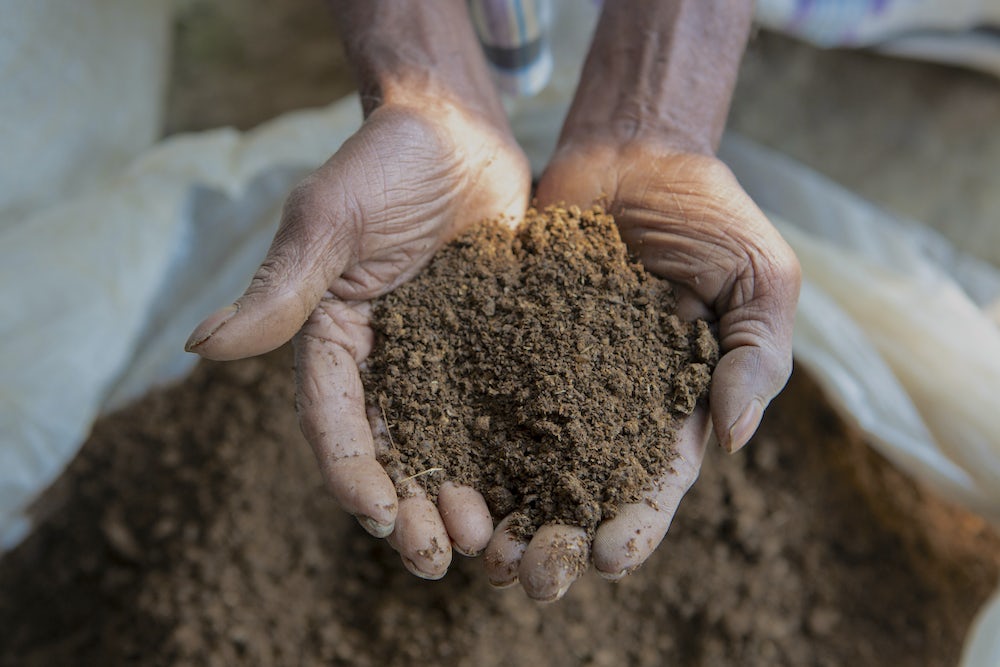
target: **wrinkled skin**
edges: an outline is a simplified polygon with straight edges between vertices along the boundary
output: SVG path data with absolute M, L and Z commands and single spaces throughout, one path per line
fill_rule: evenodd
M 677 151 L 669 145 L 648 141 L 619 144 L 592 139 L 562 145 L 540 181 L 537 197 L 539 205 L 562 202 L 584 206 L 601 200 L 615 217 L 623 238 L 650 271 L 671 281 L 678 293 L 680 316 L 690 319 L 707 318 L 718 326 L 722 356 L 713 376 L 709 405 L 701 404 L 683 425 L 678 438 L 678 459 L 642 502 L 624 507 L 615 518 L 600 525 L 591 548 L 595 569 L 607 579 L 617 580 L 640 566 L 664 538 L 681 499 L 698 476 L 713 421 L 718 442 L 730 452 L 742 447 L 757 429 L 765 407 L 785 384 L 791 372 L 791 333 L 800 282 L 800 269 L 792 251 L 738 184 L 728 168 L 712 156 Z M 528 544 L 519 543 L 504 531 L 497 531 L 484 558 L 491 583 L 501 586 L 520 581 L 531 598 L 551 601 L 562 596 L 582 570 L 578 561 L 587 557 L 586 552 L 573 559 L 551 557 L 566 545 L 586 544 L 584 532 L 573 526 L 544 525 Z
M 454 548 L 468 555 L 483 551 L 494 528 L 483 497 L 471 488 L 444 485 L 436 507 L 412 481 L 402 483 L 410 492 L 399 502 L 393 482 L 374 458 L 385 428 L 368 420 L 358 366 L 371 352 L 374 337 L 369 326 L 369 301 L 416 275 L 441 245 L 472 223 L 502 214 L 513 220 L 524 214 L 530 190 L 530 167 L 516 143 L 491 122 L 436 99 L 414 107 L 380 106 L 329 161 L 297 187 L 287 201 L 279 230 L 266 258 L 243 297 L 209 317 L 192 334 L 187 348 L 211 359 L 228 360 L 264 353 L 294 338 L 297 384 L 297 406 L 302 430 L 314 450 L 326 484 L 339 503 L 373 535 L 388 538 L 410 572 L 433 580 L 445 574 Z
M 530 177 L 526 160 L 510 136 L 489 123 L 437 101 L 437 106 L 414 108 L 379 107 L 334 157 L 293 191 L 268 256 L 238 304 L 211 315 L 193 332 L 187 348 L 211 359 L 234 359 L 267 352 L 294 337 L 299 419 L 332 495 L 373 535 L 387 538 L 412 573 L 431 580 L 444 576 L 455 550 L 470 556 L 484 551 L 488 579 L 499 587 L 521 582 L 528 595 L 537 600 L 558 600 L 591 560 L 602 575 L 616 580 L 639 566 L 662 540 L 682 496 L 698 476 L 710 428 L 708 408 L 703 406 L 683 425 L 675 469 L 656 484 L 646 501 L 625 507 L 616 518 L 601 525 L 591 545 L 577 527 L 543 526 L 528 545 L 512 539 L 503 519 L 495 529 L 482 495 L 470 488 L 445 483 L 435 506 L 413 481 L 398 480 L 406 492 L 398 502 L 395 486 L 374 456 L 387 437 L 379 413 L 367 414 L 358 367 L 372 350 L 368 302 L 414 276 L 440 246 L 467 225 L 499 214 L 518 219 L 527 205 Z M 706 316 L 718 323 L 724 354 L 714 376 L 710 405 L 720 443 L 731 450 L 743 445 L 758 425 L 762 410 L 786 381 L 790 368 L 790 333 L 799 280 L 794 256 L 721 162 L 706 156 L 681 154 L 662 146 L 631 144 L 617 147 L 596 142 L 563 146 L 543 177 L 538 192 L 539 203 L 560 202 L 588 205 L 596 199 L 606 199 L 627 241 L 650 270 L 673 281 L 680 291 L 683 316 Z

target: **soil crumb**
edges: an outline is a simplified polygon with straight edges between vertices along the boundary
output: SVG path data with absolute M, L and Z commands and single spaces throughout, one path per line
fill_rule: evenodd
M 329 497 L 294 415 L 290 349 L 264 357 L 229 363 L 204 363 L 181 386 L 154 393 L 127 410 L 100 421 L 78 457 L 43 501 L 46 516 L 28 540 L 0 561 L 0 667 L 98 666 L 279 665 L 374 667 L 547 665 L 553 667 L 803 667 L 876 666 L 925 667 L 957 664 L 966 631 L 978 607 L 996 590 L 1000 541 L 985 522 L 930 497 L 877 456 L 834 415 L 808 377 L 799 372 L 770 408 L 755 440 L 737 456 L 709 450 L 700 480 L 681 504 L 667 538 L 643 568 L 614 585 L 586 572 L 559 604 L 538 606 L 517 589 L 495 590 L 488 584 L 480 559 L 456 558 L 447 577 L 434 583 L 411 576 L 385 541 L 373 539 Z
M 415 480 L 433 496 L 442 481 L 449 479 L 481 490 L 494 517 L 511 516 L 511 532 L 528 539 L 542 523 L 579 525 L 590 533 L 623 504 L 641 500 L 642 492 L 669 469 L 679 418 L 691 413 L 706 391 L 719 353 L 717 343 L 706 322 L 682 322 L 675 313 L 676 302 L 669 283 L 652 275 L 630 257 L 611 216 L 598 209 L 548 207 L 542 211 L 531 209 L 516 230 L 500 220 L 481 223 L 440 251 L 424 273 L 375 302 L 372 323 L 377 342 L 363 379 L 387 425 L 390 438 L 380 459 L 396 480 Z

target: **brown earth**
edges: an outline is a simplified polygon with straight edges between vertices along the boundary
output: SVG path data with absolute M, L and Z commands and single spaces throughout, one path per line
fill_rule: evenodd
M 439 484 L 448 479 L 481 491 L 495 519 L 510 515 L 511 532 L 527 541 L 544 522 L 582 526 L 590 535 L 623 504 L 637 502 L 670 468 L 680 419 L 691 414 L 707 390 L 719 347 L 706 322 L 680 322 L 671 286 L 630 258 L 612 217 L 597 207 L 583 211 L 575 207 L 530 210 L 516 230 L 503 221 L 482 222 L 442 249 L 418 277 L 374 302 L 372 323 L 377 340 L 364 377 L 367 393 L 390 428 L 380 459 L 395 480 L 413 480 L 435 498 Z
M 48 517 L 32 537 L 0 563 L 0 665 L 483 665 L 884 665 L 890 658 L 897 667 L 954 665 L 972 615 L 998 580 L 1000 541 L 983 523 L 928 496 L 873 454 L 829 410 L 808 377 L 798 371 L 746 452 L 731 457 L 711 450 L 700 480 L 682 504 L 667 539 L 645 567 L 616 586 L 588 574 L 557 604 L 539 607 L 516 589 L 492 590 L 478 560 L 458 559 L 442 582 L 426 582 L 407 574 L 387 545 L 368 536 L 326 496 L 310 450 L 299 434 L 292 407 L 291 355 L 284 349 L 264 358 L 226 364 L 203 363 L 189 380 L 100 422 L 80 455 L 46 499 Z

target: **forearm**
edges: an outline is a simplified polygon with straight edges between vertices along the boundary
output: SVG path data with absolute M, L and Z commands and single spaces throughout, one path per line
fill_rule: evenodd
M 366 116 L 381 104 L 409 104 L 416 100 L 439 99 L 496 121 L 504 119 L 503 108 L 491 81 L 483 55 L 470 21 L 465 0 L 434 0 L 428 3 L 392 0 L 331 0 L 341 31 L 347 57 L 354 67 Z
M 617 141 L 652 138 L 687 151 L 712 154 L 721 139 L 739 67 L 750 29 L 753 5 L 752 0 L 608 0 L 604 7 L 571 109 L 565 121 L 561 143 L 589 136 L 606 136 Z

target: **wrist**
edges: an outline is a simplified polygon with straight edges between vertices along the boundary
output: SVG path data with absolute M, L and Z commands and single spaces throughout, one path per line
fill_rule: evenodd
M 499 97 L 492 84 L 482 51 L 471 25 L 465 0 L 436 0 L 432 2 L 418 2 L 334 0 L 347 57 L 354 67 L 366 117 L 381 105 L 412 107 L 435 103 L 462 109 L 495 122 L 507 124 Z
M 602 146 L 609 152 L 617 155 L 628 154 L 634 149 L 653 150 L 659 153 L 694 154 L 714 157 L 717 146 L 712 140 L 710 133 L 696 131 L 673 124 L 665 124 L 659 119 L 642 119 L 629 114 L 582 118 L 571 127 L 565 126 L 558 142 L 558 150 L 572 151 L 584 148 L 591 150 Z
M 559 142 L 589 141 L 596 136 L 613 142 L 654 141 L 682 152 L 713 154 L 721 137 L 752 16 L 752 3 L 748 0 L 666 0 L 654 4 L 640 0 L 619 0 L 605 4 L 576 93 Z

